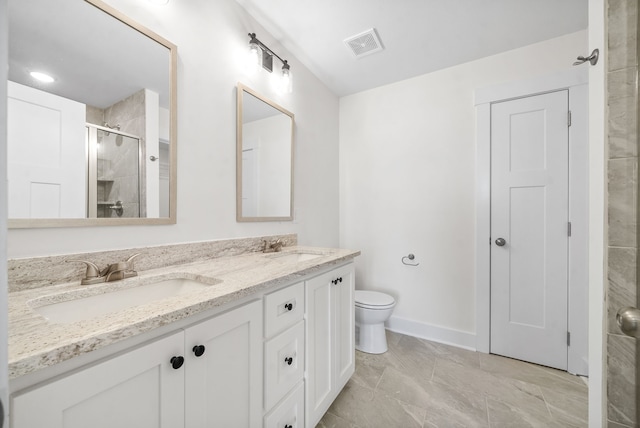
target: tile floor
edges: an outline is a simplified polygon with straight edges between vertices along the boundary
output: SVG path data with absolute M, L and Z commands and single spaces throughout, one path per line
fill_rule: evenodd
M 479 353 L 394 333 L 388 332 L 389 351 L 380 355 L 367 354 L 356 351 L 356 369 L 354 375 L 320 422 L 316 428 L 367 428 L 422 427 L 426 428 L 481 427 L 587 427 L 587 386 L 582 378 L 560 371 L 498 356 Z

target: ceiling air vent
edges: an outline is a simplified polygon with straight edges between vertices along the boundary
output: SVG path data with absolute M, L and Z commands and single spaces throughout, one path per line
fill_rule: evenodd
M 344 42 L 355 57 L 360 57 L 378 52 L 384 49 L 376 33 L 374 28 L 368 30 L 344 40 Z

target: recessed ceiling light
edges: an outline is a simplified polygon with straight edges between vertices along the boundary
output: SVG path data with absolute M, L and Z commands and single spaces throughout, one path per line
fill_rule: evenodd
M 41 72 L 30 72 L 30 75 L 34 78 L 42 82 L 47 83 L 51 83 L 55 81 L 55 79 L 49 75 L 46 74 Z

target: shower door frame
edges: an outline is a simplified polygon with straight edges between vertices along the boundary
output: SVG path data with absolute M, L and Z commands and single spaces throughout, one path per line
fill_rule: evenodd
M 138 216 L 133 218 L 141 218 L 142 192 L 143 185 L 142 174 L 143 160 L 142 139 L 138 136 L 110 128 L 90 123 L 86 123 L 87 137 L 87 163 L 88 167 L 87 182 L 87 218 L 97 218 L 97 184 L 98 169 L 97 165 L 98 157 L 97 144 L 98 138 L 98 130 L 123 136 L 138 140 Z

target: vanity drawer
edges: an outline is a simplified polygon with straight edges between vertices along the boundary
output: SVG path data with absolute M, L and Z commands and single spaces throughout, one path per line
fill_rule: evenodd
M 265 361 L 264 404 L 266 411 L 274 405 L 303 378 L 305 357 L 304 348 L 304 322 L 302 319 L 298 324 L 266 342 L 264 355 Z
M 304 428 L 304 393 L 303 382 L 301 382 L 283 401 L 264 417 L 264 428 L 282 428 L 286 427 L 297 428 Z
M 304 284 L 303 282 L 287 287 L 265 296 L 264 302 L 265 330 L 265 337 L 269 338 L 291 326 L 303 319 L 304 313 Z

